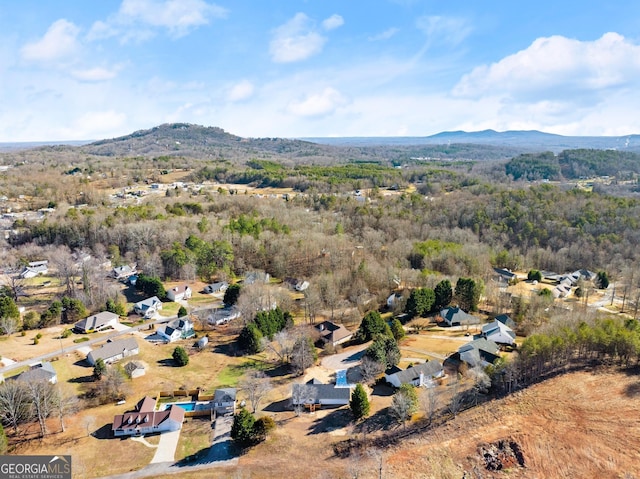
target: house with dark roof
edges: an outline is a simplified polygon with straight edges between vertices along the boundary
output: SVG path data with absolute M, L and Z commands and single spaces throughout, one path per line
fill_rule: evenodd
M 183 339 L 187 339 L 195 336 L 194 326 L 187 316 L 175 319 L 164 325 L 158 328 L 157 333 L 166 342 L 171 342 Z
M 221 293 L 225 292 L 228 288 L 229 286 L 228 282 L 224 281 L 220 282 L 218 282 L 209 284 L 205 286 L 203 291 L 208 294 L 215 293 Z
M 128 337 L 126 338 L 107 342 L 99 348 L 92 351 L 87 355 L 87 360 L 92 367 L 98 359 L 102 359 L 107 364 L 116 362 L 126 357 L 138 354 L 139 352 L 139 347 L 134 337 Z
M 513 319 L 511 319 L 509 315 L 505 314 L 497 315 L 494 319 L 502 323 L 512 329 L 516 329 L 517 325 Z
M 57 381 L 57 373 L 50 362 L 42 362 L 30 366 L 30 368 L 22 373 L 12 378 L 13 379 L 24 382 L 32 383 L 40 381 L 46 381 L 56 385 Z
M 154 296 L 138 302 L 134 306 L 134 312 L 142 316 L 146 319 L 148 319 L 155 315 L 158 311 L 162 309 L 162 303 L 157 296 Z
M 91 316 L 90 316 L 79 321 L 75 324 L 73 329 L 78 333 L 83 334 L 115 327 L 118 323 L 119 316 L 116 314 L 108 311 L 104 311 Z
M 443 366 L 439 361 L 431 360 L 426 362 L 411 366 L 404 370 L 400 369 L 399 367 L 395 366 L 385 371 L 385 380 L 393 386 L 398 388 L 403 384 L 411 384 L 417 387 L 431 387 L 435 384 L 433 380 L 444 376 L 444 370 Z
M 216 414 L 221 415 L 231 414 L 235 414 L 236 406 L 236 400 L 237 392 L 236 388 L 222 388 L 220 389 L 216 389 L 214 393 L 213 404 L 213 408 Z
M 494 342 L 484 338 L 480 338 L 469 342 L 460 347 L 458 351 L 461 360 L 473 367 L 480 365 L 481 367 L 485 367 L 491 364 L 500 357 L 499 355 L 500 347 Z
M 339 406 L 348 404 L 351 396 L 351 389 L 348 387 L 338 387 L 333 384 L 325 384 L 314 378 L 303 384 L 297 383 L 292 386 L 293 391 L 292 396 L 292 402 L 294 406 L 298 406 L 303 405 L 307 406 L 318 405 L 324 405 Z M 308 389 L 310 393 L 305 398 L 296 390 L 305 386 L 310 386 Z
M 493 268 L 497 280 L 502 283 L 508 283 L 513 280 L 517 279 L 517 275 L 508 269 L 502 268 Z
M 351 339 L 354 333 L 350 331 L 342 325 L 336 324 L 330 321 L 324 321 L 314 327 L 319 332 L 321 341 L 325 344 L 330 344 L 334 346 L 345 343 Z
M 179 406 L 173 404 L 163 411 L 156 411 L 156 401 L 154 398 L 147 396 L 137 403 L 135 410 L 121 415 L 116 415 L 113 422 L 112 429 L 114 436 L 125 436 L 140 435 L 154 433 L 161 433 L 167 431 L 173 431 L 181 429 L 184 420 L 185 410 Z
M 440 316 L 444 322 L 450 326 L 461 325 L 472 325 L 479 324 L 480 322 L 479 318 L 476 317 L 465 312 L 458 307 L 447 307 L 440 311 Z
M 495 318 L 493 322 L 483 325 L 482 328 L 481 337 L 485 338 L 497 344 L 515 345 L 516 333 L 510 328 Z

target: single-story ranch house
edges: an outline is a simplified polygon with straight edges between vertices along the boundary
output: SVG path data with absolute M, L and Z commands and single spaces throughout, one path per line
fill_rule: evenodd
M 92 351 L 87 355 L 87 360 L 92 367 L 98 359 L 102 359 L 107 364 L 115 362 L 129 356 L 135 355 L 139 353 L 139 347 L 134 337 L 128 337 L 130 338 L 121 339 L 107 342 L 99 348 Z
M 114 436 L 122 436 L 139 435 L 169 431 L 173 431 L 181 429 L 184 420 L 185 410 L 179 406 L 173 404 L 163 411 L 155 411 L 156 400 L 148 396 L 138 402 L 134 411 L 120 415 L 116 415 L 113 422 L 112 429 Z
M 403 370 L 395 366 L 385 372 L 385 380 L 393 386 L 398 388 L 403 384 L 411 384 L 417 387 L 429 387 L 434 385 L 433 380 L 444 376 L 444 370 L 443 366 L 439 361 L 431 360 L 424 363 L 415 365 Z
M 119 316 L 116 314 L 108 311 L 104 311 L 91 316 L 90 316 L 79 321 L 75 324 L 73 329 L 80 334 L 84 334 L 95 331 L 100 331 L 110 327 L 112 328 L 117 325 Z

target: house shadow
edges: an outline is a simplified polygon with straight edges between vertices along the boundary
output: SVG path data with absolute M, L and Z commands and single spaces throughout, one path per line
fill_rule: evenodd
M 73 363 L 74 366 L 84 367 L 87 368 L 87 367 L 91 367 L 90 363 L 86 359 L 81 359 Z
M 375 384 L 372 389 L 372 395 L 375 396 L 385 397 L 392 396 L 394 393 L 394 388 L 385 383 L 378 383 L 380 384 Z
M 110 423 L 104 425 L 91 433 L 91 436 L 101 440 L 110 439 L 114 438 L 112 431 L 112 424 Z M 126 439 L 130 436 L 123 436 L 119 439 Z
M 328 414 L 316 420 L 309 429 L 308 435 L 322 434 L 328 432 L 344 427 L 349 424 L 352 418 L 352 414 L 349 410 L 342 408 L 338 409 L 335 409 Z
M 93 375 L 89 375 L 85 376 L 83 376 L 71 378 L 66 381 L 70 383 L 79 384 L 93 382 L 95 379 Z
M 291 410 L 291 403 L 290 399 L 284 399 L 282 400 L 273 402 L 266 406 L 262 411 L 273 412 L 285 412 Z
M 361 360 L 364 355 L 366 351 L 367 350 L 362 350 L 353 354 L 342 360 L 342 362 L 351 362 Z

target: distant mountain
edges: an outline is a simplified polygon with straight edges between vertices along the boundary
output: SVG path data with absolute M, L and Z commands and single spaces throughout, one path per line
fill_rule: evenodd
M 403 145 L 472 144 L 511 147 L 531 151 L 550 151 L 557 152 L 567 149 L 612 149 L 632 151 L 640 151 L 640 135 L 617 136 L 565 136 L 537 131 L 512 131 L 498 132 L 493 129 L 473 132 L 459 131 L 447 131 L 424 137 L 355 137 L 333 138 L 302 138 L 306 140 L 318 143 L 344 146 Z

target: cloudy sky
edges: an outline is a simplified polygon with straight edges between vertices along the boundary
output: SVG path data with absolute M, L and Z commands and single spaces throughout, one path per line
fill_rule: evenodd
M 640 2 L 626 0 L 594 1 L 409 0 L 144 0 L 25 0 L 0 3 L 0 142 L 104 139 L 169 122 L 184 122 L 220 127 L 231 133 L 247 137 L 362 136 L 424 136 L 446 130 L 533 129 L 568 135 L 621 135 L 640 132 Z

